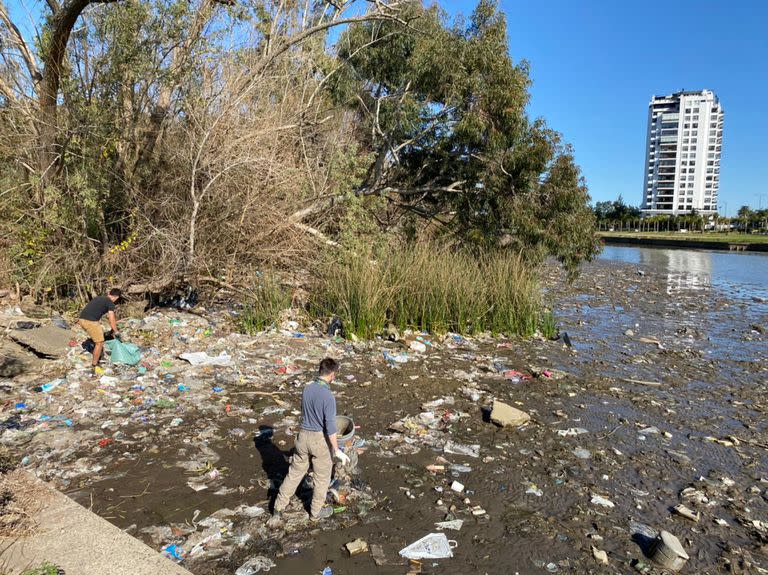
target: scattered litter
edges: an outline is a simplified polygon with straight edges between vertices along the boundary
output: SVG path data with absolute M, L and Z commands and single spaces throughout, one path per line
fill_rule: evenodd
M 591 499 L 591 503 L 594 504 L 599 505 L 610 508 L 614 508 L 615 504 L 606 498 L 599 495 L 593 494 Z
M 559 436 L 566 437 L 576 436 L 589 433 L 589 431 L 583 428 L 572 427 L 574 428 L 562 429 L 556 431 Z
M 424 559 L 440 559 L 453 557 L 452 549 L 457 546 L 457 542 L 448 539 L 444 533 L 431 533 L 399 551 L 399 554 L 406 558 L 415 560 Z
M 462 528 L 464 521 L 460 519 L 455 520 L 445 521 L 440 522 L 436 522 L 435 525 L 438 529 L 447 529 L 459 531 Z
M 244 564 L 235 571 L 235 575 L 253 575 L 260 572 L 266 572 L 277 565 L 269 558 L 262 556 L 257 556 L 247 560 Z
M 211 356 L 204 352 L 187 352 L 179 355 L 179 358 L 189 362 L 192 366 L 206 365 L 227 366 L 231 364 L 232 359 L 226 352 L 222 352 L 217 356 Z
M 595 547 L 596 546 L 591 546 L 592 555 L 597 562 L 601 564 L 606 565 L 609 563 L 608 556 L 606 552 Z

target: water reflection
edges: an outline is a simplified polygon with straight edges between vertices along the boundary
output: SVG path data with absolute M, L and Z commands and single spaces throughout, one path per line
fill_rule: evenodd
M 651 266 L 657 269 L 666 271 L 666 293 L 672 294 L 685 290 L 702 290 L 711 288 L 712 274 L 712 261 L 710 252 L 699 251 L 650 249 L 641 251 L 640 258 L 640 263 Z
M 755 297 L 768 298 L 768 253 L 752 253 L 679 249 L 669 249 L 607 245 L 600 258 L 604 259 L 644 265 L 667 278 L 666 289 L 668 293 L 676 293 L 683 290 L 705 290 L 715 288 L 732 297 L 750 298 Z

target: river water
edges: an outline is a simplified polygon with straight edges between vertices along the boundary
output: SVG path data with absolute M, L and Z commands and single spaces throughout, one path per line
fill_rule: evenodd
M 666 288 L 670 293 L 684 289 L 717 290 L 730 297 L 737 298 L 751 298 L 756 297 L 768 299 L 768 253 L 754 253 L 675 249 L 649 248 L 629 246 L 606 246 L 600 257 L 603 260 L 639 264 L 665 277 Z
M 611 375 L 621 377 L 658 379 L 665 368 L 655 363 L 641 364 L 637 357 L 655 346 L 670 353 L 695 355 L 716 362 L 719 374 L 725 377 L 744 376 L 742 362 L 768 362 L 768 350 L 762 333 L 768 326 L 768 255 L 694 250 L 607 246 L 598 259 L 582 268 L 580 277 L 574 285 L 553 284 L 549 296 L 561 329 L 566 330 L 585 363 L 606 362 Z M 666 375 L 670 379 L 681 377 L 671 365 Z

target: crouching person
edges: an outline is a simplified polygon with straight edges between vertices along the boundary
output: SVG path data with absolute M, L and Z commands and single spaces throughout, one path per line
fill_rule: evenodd
M 315 522 L 333 515 L 333 508 L 324 504 L 331 479 L 334 457 L 343 465 L 349 464 L 349 457 L 338 449 L 336 422 L 336 402 L 329 386 L 335 379 L 339 364 L 332 358 L 325 358 L 320 363 L 317 377 L 305 387 L 302 396 L 302 419 L 288 474 L 282 484 L 274 504 L 273 516 L 270 520 L 270 524 L 275 525 L 279 524 L 282 512 L 288 505 L 296 490 L 311 466 L 314 472 L 313 492 L 309 517 Z

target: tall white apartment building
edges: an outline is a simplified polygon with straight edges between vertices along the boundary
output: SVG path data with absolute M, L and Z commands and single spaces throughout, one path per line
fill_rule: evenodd
M 678 92 L 670 95 L 653 97 L 649 105 L 647 141 L 642 210 L 645 215 L 663 214 L 668 215 L 686 214 L 695 210 L 699 213 L 712 213 L 717 212 L 724 112 L 717 97 L 711 90 Z

